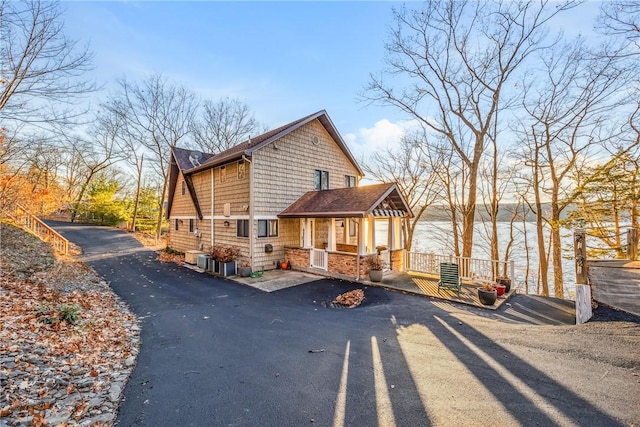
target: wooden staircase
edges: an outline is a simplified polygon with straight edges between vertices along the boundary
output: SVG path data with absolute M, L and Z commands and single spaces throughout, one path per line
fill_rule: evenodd
M 17 203 L 3 212 L 19 226 L 25 230 L 32 233 L 43 241 L 50 243 L 56 252 L 64 255 L 68 255 L 69 249 L 69 241 L 18 203 Z

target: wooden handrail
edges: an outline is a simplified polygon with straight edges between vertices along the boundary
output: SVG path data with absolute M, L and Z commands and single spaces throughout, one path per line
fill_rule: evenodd
M 55 250 L 65 255 L 68 255 L 69 245 L 68 240 L 18 203 L 15 203 L 13 211 L 8 216 L 25 229 L 35 235 L 43 241 L 50 243 Z

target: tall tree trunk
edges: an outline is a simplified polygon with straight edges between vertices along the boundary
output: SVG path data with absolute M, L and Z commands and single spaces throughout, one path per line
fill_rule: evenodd
M 469 179 L 469 192 L 467 202 L 464 207 L 463 218 L 463 229 L 462 242 L 463 244 L 462 257 L 471 257 L 472 253 L 474 232 L 477 190 L 476 188 L 477 182 L 477 170 L 475 173 L 471 171 Z
M 164 208 L 164 202 L 167 192 L 168 180 L 166 176 L 163 184 L 161 197 L 160 199 L 158 213 L 156 229 L 156 240 L 158 241 L 161 236 L 161 232 L 162 224 L 164 213 L 163 206 Z
M 559 222 L 559 218 L 553 218 L 551 222 L 551 239 L 552 255 L 553 267 L 554 289 L 554 296 L 557 298 L 564 299 L 563 269 L 562 264 L 562 249 L 560 227 Z
M 134 205 L 134 209 L 132 217 L 131 231 L 134 232 L 136 231 L 136 225 L 140 194 L 141 188 L 142 174 L 144 158 L 144 153 L 141 157 L 141 161 L 137 167 L 137 182 L 135 200 Z
M 548 271 L 549 267 L 545 244 L 544 221 L 543 210 L 540 192 L 540 180 L 539 176 L 540 172 L 538 167 L 534 166 L 533 184 L 535 199 L 535 206 L 537 243 L 539 260 L 539 282 L 538 289 L 541 284 L 542 289 L 541 292 L 537 291 L 537 292 L 544 296 L 549 296 L 548 279 Z M 536 146 L 534 161 L 537 161 L 539 154 L 539 148 Z

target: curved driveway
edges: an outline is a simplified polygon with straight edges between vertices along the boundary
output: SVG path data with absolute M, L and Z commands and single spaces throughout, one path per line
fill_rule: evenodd
M 155 261 L 155 253 L 147 250 L 126 233 L 106 228 L 57 223 L 54 227 L 84 250 L 82 258 L 109 281 L 112 287 L 141 319 L 142 348 L 120 407 L 118 426 L 323 426 L 536 425 L 627 425 L 640 422 L 640 388 L 636 350 L 626 360 L 626 351 L 611 361 L 589 351 L 569 350 L 582 335 L 576 326 L 535 326 L 503 323 L 486 317 L 485 312 L 367 287 L 365 304 L 355 310 L 325 308 L 335 296 L 358 286 L 348 282 L 321 280 L 268 294 L 233 282 Z

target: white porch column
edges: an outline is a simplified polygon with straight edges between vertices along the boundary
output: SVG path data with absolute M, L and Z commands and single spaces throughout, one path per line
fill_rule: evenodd
M 396 250 L 396 245 L 395 247 L 396 242 L 395 235 L 397 234 L 397 230 L 396 230 L 394 221 L 392 220 L 395 219 L 391 217 L 389 218 L 388 219 L 388 240 L 387 247 L 391 250 Z
M 367 237 L 366 230 L 366 224 L 365 226 L 366 218 L 358 218 L 357 222 L 358 228 L 357 238 L 358 246 L 358 254 L 363 255 L 367 255 L 366 246 L 366 241 Z
M 402 232 L 402 218 L 393 217 L 392 220 L 393 227 L 392 228 L 394 231 L 394 236 L 393 249 L 403 249 L 404 243 Z
M 336 251 L 336 222 L 335 218 L 331 218 L 329 222 L 328 244 L 327 250 L 334 252 Z
M 367 219 L 368 229 L 367 247 L 370 253 L 373 253 L 375 248 L 375 222 L 374 217 L 370 215 Z

